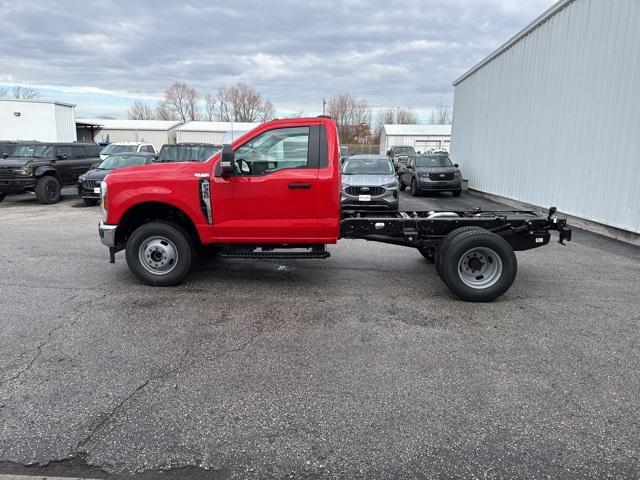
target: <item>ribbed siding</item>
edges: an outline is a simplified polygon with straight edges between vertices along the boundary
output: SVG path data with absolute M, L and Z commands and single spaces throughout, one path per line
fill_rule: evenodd
M 640 233 L 640 96 L 637 91 L 640 80 L 640 2 L 636 0 L 576 0 L 502 54 L 455 86 L 452 158 L 460 164 L 471 188 L 542 206 L 557 205 L 563 212 L 608 225 Z
M 77 135 L 75 122 L 74 109 L 75 108 L 63 105 L 55 104 L 54 107 L 54 111 L 56 131 L 56 140 L 62 142 L 73 142 L 77 140 Z

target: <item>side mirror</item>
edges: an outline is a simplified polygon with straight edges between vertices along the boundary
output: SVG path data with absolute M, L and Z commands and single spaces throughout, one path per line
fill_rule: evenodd
M 455 163 L 453 166 L 456 168 L 459 168 L 459 164 Z
M 8 158 L 9 156 L 9 154 L 5 152 L 6 153 L 2 153 L 2 158 Z
M 234 171 L 234 152 L 231 146 L 227 144 L 222 146 L 221 155 L 220 165 L 221 169 L 220 171 L 222 176 L 229 176 L 233 175 Z
M 386 154 L 388 156 L 392 156 L 391 150 L 388 150 Z

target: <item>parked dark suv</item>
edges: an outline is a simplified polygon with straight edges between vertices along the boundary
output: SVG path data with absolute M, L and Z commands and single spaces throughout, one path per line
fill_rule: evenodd
M 412 196 L 418 196 L 421 192 L 432 191 L 449 191 L 456 197 L 460 195 L 462 191 L 462 179 L 458 164 L 452 164 L 451 160 L 446 152 L 443 152 L 434 154 L 410 155 L 406 161 L 400 161 L 398 169 L 398 174 L 400 185 L 402 192 L 409 185 Z
M 0 159 L 0 202 L 4 199 L 7 194 L 18 194 L 33 191 L 40 203 L 54 203 L 60 200 L 61 186 L 76 185 L 79 176 L 87 171 L 94 165 L 100 162 L 99 152 L 101 147 L 93 143 L 55 143 L 33 142 L 18 144 L 10 156 Z

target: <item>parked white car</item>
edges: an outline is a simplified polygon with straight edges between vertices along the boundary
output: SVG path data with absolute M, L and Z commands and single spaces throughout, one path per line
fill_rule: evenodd
M 137 153 L 141 152 L 150 153 L 157 153 L 153 145 L 149 143 L 139 142 L 115 142 L 109 144 L 100 151 L 100 156 L 102 160 L 106 159 L 109 155 L 127 153 Z

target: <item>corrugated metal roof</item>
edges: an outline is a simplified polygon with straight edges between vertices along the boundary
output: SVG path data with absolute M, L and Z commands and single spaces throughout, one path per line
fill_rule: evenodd
M 137 130 L 160 131 L 164 131 L 172 129 L 181 124 L 183 122 L 177 121 L 145 120 L 125 120 L 103 119 L 77 119 L 77 123 L 86 123 L 100 126 L 104 129 L 115 130 Z
M 75 107 L 77 105 L 53 100 L 39 99 L 24 99 L 4 98 L 0 98 L 0 101 L 11 102 L 31 103 L 52 104 L 64 106 L 69 107 Z
M 409 124 L 400 125 L 396 124 L 388 124 L 383 126 L 386 135 L 397 136 L 426 136 L 430 135 L 437 136 L 444 136 L 451 135 L 451 125 L 443 125 Z
M 239 122 L 224 122 L 202 121 L 191 121 L 179 127 L 176 129 L 181 131 L 204 132 L 228 132 L 233 130 L 236 131 L 247 131 L 257 127 L 261 123 Z
M 460 77 L 453 82 L 453 86 L 455 86 L 470 76 L 502 54 L 539 27 L 562 10 L 575 1 L 576 0 L 559 0 L 559 1 L 538 17 L 509 40 L 473 67 Z

